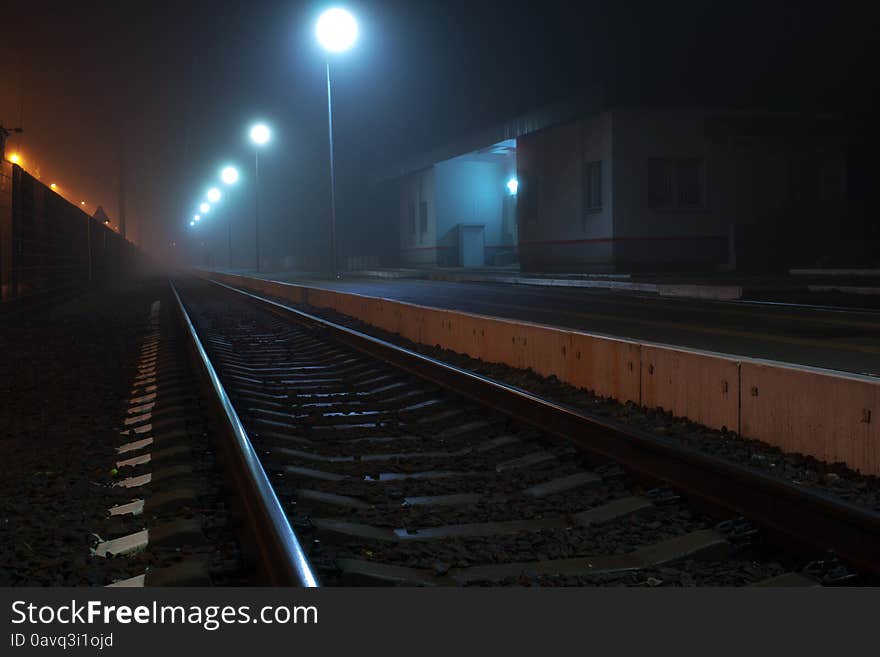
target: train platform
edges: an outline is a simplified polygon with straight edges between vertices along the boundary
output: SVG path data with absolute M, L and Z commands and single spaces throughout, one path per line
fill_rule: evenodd
M 709 299 L 662 295 L 650 290 L 629 289 L 622 293 L 620 287 L 516 285 L 505 282 L 393 277 L 373 278 L 352 276 L 336 281 L 290 272 L 263 272 L 259 278 L 295 283 L 440 308 L 531 322 L 637 340 L 880 377 L 880 314 L 874 309 L 845 307 L 829 304 L 807 304 L 799 299 L 787 301 L 775 299 Z M 255 276 L 254 272 L 240 271 L 240 275 Z M 621 283 L 621 279 L 608 279 L 606 283 Z
M 880 309 L 880 269 L 800 269 L 777 275 L 745 275 L 736 273 L 682 274 L 648 273 L 545 273 L 523 272 L 516 266 L 478 268 L 443 267 L 423 268 L 383 268 L 356 270 L 349 275 L 359 278 L 392 279 L 413 279 L 461 282 L 488 282 L 547 287 L 572 287 L 655 294 L 659 296 L 724 300 L 757 300 L 814 305 L 828 305 Z

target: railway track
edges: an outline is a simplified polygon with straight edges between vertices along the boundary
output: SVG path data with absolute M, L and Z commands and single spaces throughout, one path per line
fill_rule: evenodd
M 267 581 L 300 585 L 378 583 L 426 585 L 511 584 L 724 584 L 851 582 L 851 573 L 830 560 L 830 567 L 814 561 L 831 549 L 869 571 L 877 566 L 877 518 L 869 512 L 678 447 L 452 367 L 282 305 L 218 284 L 189 279 L 177 283 L 180 315 L 191 337 L 191 348 L 219 414 L 227 418 L 229 438 L 225 461 L 236 478 L 257 561 L 265 566 Z M 784 537 L 786 548 L 762 539 Z

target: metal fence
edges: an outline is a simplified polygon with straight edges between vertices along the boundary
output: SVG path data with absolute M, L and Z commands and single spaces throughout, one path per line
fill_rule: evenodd
M 54 192 L 18 166 L 4 161 L 0 173 L 0 287 L 3 302 L 45 296 L 63 295 L 111 281 L 141 259 L 139 250 L 121 236 Z

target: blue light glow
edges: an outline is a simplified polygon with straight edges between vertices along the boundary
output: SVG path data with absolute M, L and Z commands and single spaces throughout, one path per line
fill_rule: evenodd
M 506 184 L 508 190 L 511 195 L 516 195 L 518 191 L 518 180 L 515 178 L 510 178 Z

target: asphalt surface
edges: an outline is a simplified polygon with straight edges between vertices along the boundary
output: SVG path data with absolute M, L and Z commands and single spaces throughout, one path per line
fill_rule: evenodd
M 385 280 L 355 279 L 332 281 L 310 279 L 299 282 L 309 285 L 430 306 L 527 321 L 658 343 L 844 371 L 880 377 L 880 312 L 839 308 L 827 308 L 790 304 L 753 302 L 710 301 L 659 297 L 649 294 L 578 288 L 535 287 L 492 283 L 471 283 L 400 279 Z M 261 274 L 270 280 L 297 281 L 294 275 L 282 273 Z

